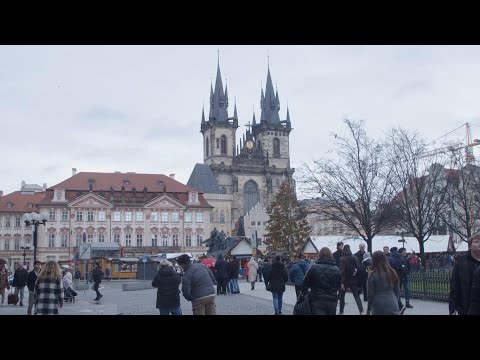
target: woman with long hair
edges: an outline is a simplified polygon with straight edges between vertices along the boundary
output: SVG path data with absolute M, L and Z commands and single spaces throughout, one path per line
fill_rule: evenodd
M 9 290 L 10 286 L 8 280 L 8 272 L 5 266 L 6 262 L 4 259 L 0 259 L 0 286 L 1 302 L 0 306 L 4 307 L 5 289 Z
M 63 290 L 61 269 L 55 261 L 48 261 L 39 275 L 36 281 L 34 293 L 35 315 L 47 315 L 52 314 L 57 315 L 59 312 L 59 308 L 63 308 L 63 296 L 64 298 Z
M 367 314 L 380 315 L 400 315 L 400 310 L 398 306 L 399 290 L 399 280 L 395 270 L 390 266 L 383 251 L 375 251 L 372 256 L 372 271 L 368 279 L 368 305 Z

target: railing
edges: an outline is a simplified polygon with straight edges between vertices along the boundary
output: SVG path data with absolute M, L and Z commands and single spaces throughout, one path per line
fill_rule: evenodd
M 410 294 L 412 298 L 418 298 L 427 300 L 448 301 L 450 287 L 451 269 L 431 269 L 427 270 L 423 269 L 409 274 L 409 280 Z M 404 289 L 400 291 L 402 297 L 404 297 Z

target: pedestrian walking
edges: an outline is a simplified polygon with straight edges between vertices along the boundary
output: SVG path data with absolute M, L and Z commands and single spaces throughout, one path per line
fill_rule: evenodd
M 281 258 L 277 255 L 275 258 L 275 262 L 272 264 L 268 277 L 269 288 L 272 293 L 275 315 L 282 315 L 283 295 L 285 291 L 285 285 L 288 280 L 288 274 L 284 264 L 281 262 Z
M 24 289 L 27 283 L 28 271 L 24 268 L 22 264 L 19 264 L 16 270 L 15 271 L 12 285 L 15 287 L 15 295 L 19 296 L 20 304 L 18 305 L 23 306 L 24 306 L 23 302 L 24 296 Z
M 57 263 L 54 261 L 48 261 L 39 275 L 35 284 L 34 291 L 34 295 L 35 315 L 58 315 L 59 309 L 63 307 L 64 292 L 63 290 L 61 270 Z
M 152 282 L 152 286 L 157 289 L 156 308 L 159 309 L 160 315 L 182 315 L 180 304 L 179 287 L 181 279 L 180 275 L 174 270 L 172 265 L 167 259 L 161 259 L 159 263 L 159 270 Z
M 32 311 L 34 303 L 34 296 L 35 286 L 37 279 L 40 274 L 41 270 L 41 262 L 37 260 L 34 263 L 34 269 L 28 273 L 27 280 L 27 287 L 29 291 L 29 300 L 27 312 L 27 315 L 32 315 Z

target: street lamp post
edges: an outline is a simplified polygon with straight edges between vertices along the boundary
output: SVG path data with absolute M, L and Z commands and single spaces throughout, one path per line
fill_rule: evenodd
M 19 247 L 23 250 L 23 263 L 24 267 L 26 264 L 26 260 L 25 262 L 26 256 L 26 250 L 28 250 L 31 248 L 28 246 L 21 246 L 23 247 Z
M 45 225 L 48 219 L 47 215 L 43 214 L 39 214 L 34 212 L 30 213 L 27 213 L 22 216 L 22 220 L 25 222 L 26 226 L 34 225 L 33 236 L 33 260 L 35 264 L 36 258 L 37 245 L 38 233 L 38 226 L 41 224 Z

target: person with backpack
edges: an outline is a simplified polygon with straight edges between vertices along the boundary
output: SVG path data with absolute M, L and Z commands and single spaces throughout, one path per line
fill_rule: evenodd
M 345 304 L 345 297 L 346 289 L 350 288 L 355 299 L 360 315 L 364 314 L 363 304 L 360 298 L 360 291 L 362 286 L 363 276 L 363 270 L 356 256 L 352 255 L 349 244 L 343 246 L 343 255 L 340 259 L 340 268 L 342 283 L 341 282 L 340 299 L 340 308 L 339 315 L 343 315 Z
M 310 265 L 305 259 L 304 253 L 298 253 L 298 261 L 292 267 L 289 273 L 289 279 L 291 283 L 295 286 L 295 290 L 297 298 L 298 298 L 301 292 L 302 284 L 306 273 Z
M 93 300 L 96 301 L 100 300 L 103 296 L 98 290 L 99 290 L 99 286 L 104 275 L 99 263 L 98 264 L 97 262 L 95 267 L 92 271 L 92 278 L 94 285 L 93 289 L 96 293 L 96 298 Z

